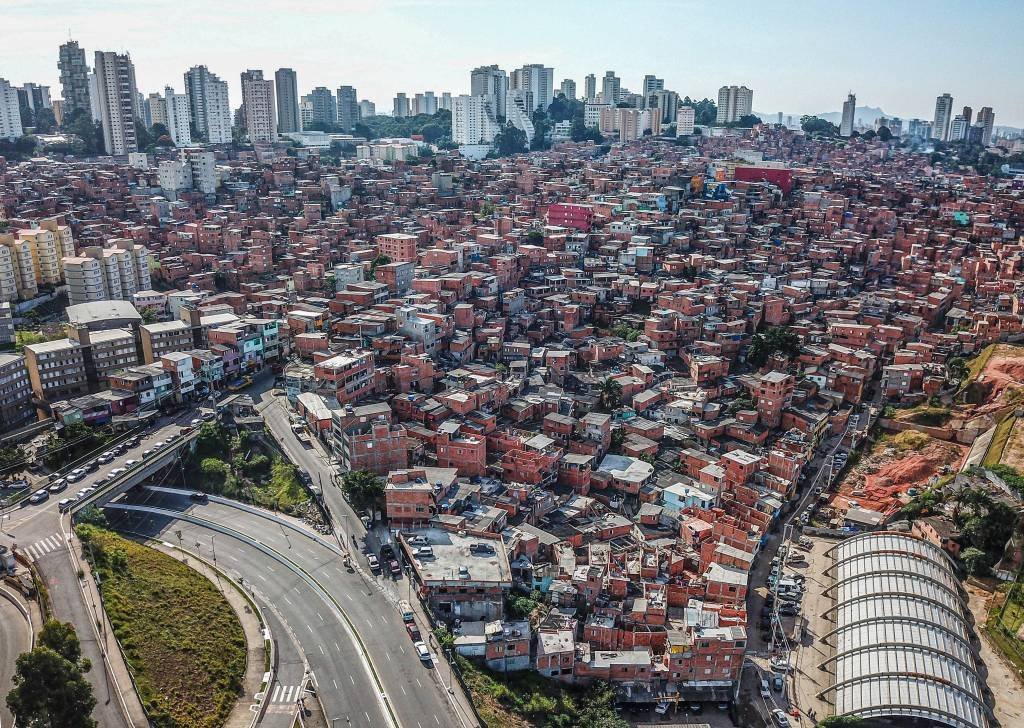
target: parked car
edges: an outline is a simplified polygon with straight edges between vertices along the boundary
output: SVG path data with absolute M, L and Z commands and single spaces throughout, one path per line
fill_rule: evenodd
M 760 681 L 759 691 L 760 695 L 765 698 L 771 698 L 771 693 L 768 681 L 765 678 Z
M 402 570 L 397 560 L 392 559 L 389 563 L 389 568 L 391 573 L 393 577 L 397 578 L 401 576 Z
M 779 614 L 786 616 L 797 616 L 800 612 L 800 608 L 795 603 L 789 602 L 791 603 L 786 603 L 779 607 Z
M 772 712 L 772 717 L 775 724 L 778 728 L 790 728 L 791 724 L 787 715 L 780 709 L 774 709 Z
M 376 556 L 369 554 L 367 558 L 368 565 L 372 572 L 376 572 L 380 570 L 380 563 Z
M 414 643 L 417 654 L 421 661 L 427 662 L 430 661 L 431 657 L 429 650 L 423 641 L 418 641 Z
M 85 468 L 76 468 L 70 472 L 67 476 L 67 481 L 70 483 L 78 482 L 84 478 L 86 474 Z
M 124 465 L 125 469 L 127 469 L 133 467 L 138 464 L 139 464 L 139 460 L 129 459 L 125 461 Z
M 108 451 L 100 455 L 96 460 L 101 464 L 106 464 L 112 462 L 115 456 L 113 452 Z
M 412 622 L 405 624 L 408 633 L 411 639 L 417 641 L 421 640 L 421 635 L 417 625 Z
M 775 674 L 772 679 L 772 686 L 777 692 L 782 692 L 784 687 L 784 679 L 781 675 Z
M 408 623 L 414 621 L 414 614 L 409 602 L 405 600 L 401 600 L 399 603 L 399 610 L 403 620 Z
M 432 548 L 433 547 L 429 545 L 418 547 L 415 551 L 415 555 L 420 558 L 433 558 L 434 554 Z
M 395 558 L 395 554 L 393 546 L 390 544 L 385 544 L 380 547 L 379 554 L 382 562 L 387 562 Z
M 59 479 L 50 484 L 47 489 L 51 494 L 55 494 L 60 492 L 67 488 L 67 482 L 64 478 L 59 478 Z
M 787 660 L 780 657 L 770 659 L 770 666 L 773 671 L 784 673 L 789 672 L 790 666 Z

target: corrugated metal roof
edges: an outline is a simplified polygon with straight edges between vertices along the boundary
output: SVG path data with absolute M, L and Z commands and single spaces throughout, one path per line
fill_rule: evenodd
M 832 570 L 835 582 L 829 590 L 836 597 L 835 655 L 828 662 L 835 665 L 834 701 L 837 714 L 866 717 L 923 718 L 956 728 L 989 728 L 989 712 L 982 698 L 983 685 L 977 670 L 965 609 L 949 556 L 935 545 L 905 534 L 883 532 L 864 534 L 845 541 L 832 550 L 836 560 Z

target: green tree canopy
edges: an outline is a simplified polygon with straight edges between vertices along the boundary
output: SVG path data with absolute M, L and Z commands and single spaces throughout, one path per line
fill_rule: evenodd
M 364 470 L 347 472 L 342 478 L 342 489 L 349 501 L 355 505 L 363 507 L 371 507 L 380 503 L 384 496 L 384 485 L 380 478 L 371 472 Z
M 781 353 L 791 360 L 799 354 L 801 345 L 800 338 L 798 334 L 789 327 L 770 327 L 763 332 L 754 334 L 747 356 L 748 363 L 755 367 L 762 367 L 774 353 Z
M 16 663 L 16 670 L 13 680 L 14 686 L 7 695 L 6 702 L 18 725 L 24 728 L 94 728 L 98 723 L 90 716 L 97 701 L 92 693 L 92 687 L 85 678 L 79 665 L 69 660 L 49 647 L 42 645 L 19 656 Z M 63 647 L 70 647 L 65 641 Z
M 806 133 L 834 137 L 839 136 L 839 130 L 836 125 L 828 121 L 812 115 L 806 115 L 801 117 L 801 127 Z
M 81 658 L 81 652 L 80 643 L 73 625 L 53 619 L 49 619 L 44 624 L 40 632 L 38 640 L 39 644 L 49 648 L 70 662 L 79 665 Z
M 515 127 L 511 124 L 506 124 L 501 130 L 495 138 L 494 143 L 498 156 L 509 156 L 515 154 L 522 153 L 527 151 L 527 137 L 524 131 Z

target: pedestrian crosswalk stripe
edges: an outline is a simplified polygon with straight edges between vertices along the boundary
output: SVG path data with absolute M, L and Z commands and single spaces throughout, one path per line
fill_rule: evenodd
M 273 691 L 270 702 L 273 703 L 290 703 L 296 701 L 300 694 L 300 685 L 295 685 L 285 686 L 277 683 Z
M 60 548 L 62 544 L 60 537 L 56 535 L 52 535 L 36 542 L 26 548 L 25 552 L 32 560 L 36 560 L 44 555 L 54 551 Z

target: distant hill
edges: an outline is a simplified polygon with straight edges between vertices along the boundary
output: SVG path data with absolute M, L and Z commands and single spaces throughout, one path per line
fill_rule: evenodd
M 880 117 L 886 117 L 891 116 L 878 107 L 863 106 L 856 106 L 854 120 L 867 125 L 873 125 L 875 120 Z M 826 112 L 815 114 L 819 117 L 837 125 L 841 124 L 842 114 L 841 110 L 833 112 Z
M 891 116 L 878 107 L 862 106 L 857 106 L 854 119 L 868 125 L 873 125 L 876 118 Z M 833 112 L 823 112 L 814 115 L 837 125 L 841 122 L 842 111 L 835 111 Z M 777 113 L 755 112 L 763 121 L 774 122 L 777 118 Z M 784 113 L 784 118 L 788 116 L 792 116 L 795 124 L 803 114 L 795 113 Z

